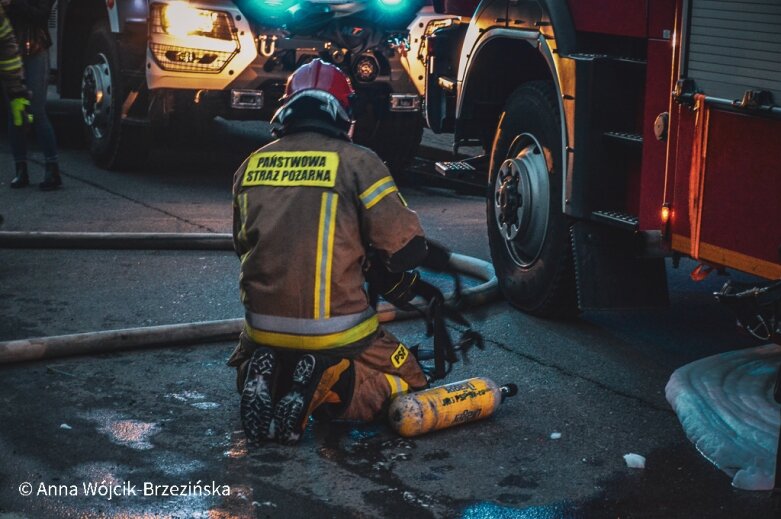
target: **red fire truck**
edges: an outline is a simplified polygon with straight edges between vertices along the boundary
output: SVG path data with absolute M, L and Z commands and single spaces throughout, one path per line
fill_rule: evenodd
M 412 27 L 409 55 L 424 71 L 416 79 L 425 83 L 425 117 L 434 133 L 454 133 L 456 146 L 481 144 L 487 154 L 463 161 L 437 164 L 442 175 L 488 174 L 487 221 L 492 256 L 503 293 L 518 308 L 537 315 L 555 316 L 586 308 L 651 306 L 667 300 L 664 256 L 689 256 L 701 263 L 693 277 L 713 269 L 737 269 L 771 281 L 762 287 L 727 287 L 721 296 L 764 307 L 756 333 L 778 331 L 777 313 L 781 289 L 781 71 L 781 0 L 482 0 L 436 0 L 433 11 Z

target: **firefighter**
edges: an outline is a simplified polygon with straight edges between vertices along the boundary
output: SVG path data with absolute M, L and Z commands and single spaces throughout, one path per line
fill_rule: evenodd
M 29 112 L 30 103 L 28 97 L 28 93 L 23 82 L 23 69 L 21 60 L 12 27 L 6 15 L 2 5 L 0 2 L 0 83 L 9 102 L 12 125 L 19 127 L 25 127 L 32 123 L 32 116 Z M 0 226 L 3 221 L 2 215 L 0 215 Z
M 10 102 L 11 118 L 13 126 L 22 127 L 32 123 L 32 117 L 29 113 L 30 102 L 28 93 L 23 81 L 23 70 L 22 61 L 11 24 L 0 3 L 0 82 L 6 95 Z
M 385 165 L 372 150 L 351 143 L 352 126 L 351 103 L 354 93 L 348 77 L 335 66 L 317 59 L 299 68 L 288 79 L 282 106 L 273 117 L 278 139 L 249 156 L 234 175 L 234 246 L 240 259 L 240 294 L 246 310 L 244 330 L 228 364 L 237 368 L 237 384 L 241 397 L 241 417 L 244 430 L 250 441 L 275 440 L 288 445 L 299 441 L 310 416 L 316 419 L 375 420 L 394 395 L 427 387 L 428 380 L 411 351 L 381 326 L 364 288 L 368 258 L 372 258 L 370 270 L 380 292 L 402 303 L 411 299 L 416 275 L 405 272 L 419 265 L 442 269 L 449 261 L 449 251 L 425 238 L 417 214 L 408 208 Z M 409 288 L 399 291 L 399 282 Z

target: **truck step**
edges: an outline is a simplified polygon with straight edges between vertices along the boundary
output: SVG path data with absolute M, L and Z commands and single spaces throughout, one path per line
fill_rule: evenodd
M 444 161 L 435 163 L 435 171 L 441 175 L 448 177 L 452 176 L 457 177 L 461 177 L 474 174 L 477 171 L 475 167 L 466 162 L 460 161 Z
M 450 175 L 442 174 L 438 169 L 435 159 L 428 159 L 419 155 L 414 160 L 408 171 L 424 184 L 434 187 L 453 189 L 458 193 L 476 196 L 484 196 L 486 181 L 486 172 L 475 169 L 474 171 L 468 174 L 457 175 L 451 174 Z
M 617 211 L 605 210 L 592 211 L 592 220 L 598 222 L 605 223 L 611 226 L 631 231 L 636 231 L 639 227 L 639 218 L 635 215 Z
M 633 133 L 613 131 L 603 132 L 604 136 L 612 140 L 624 143 L 640 145 L 644 144 L 642 135 Z

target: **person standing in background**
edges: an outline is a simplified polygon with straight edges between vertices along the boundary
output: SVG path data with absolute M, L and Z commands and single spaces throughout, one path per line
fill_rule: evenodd
M 51 39 L 48 29 L 48 21 L 54 0 L 0 0 L 4 6 L 15 34 L 23 64 L 25 78 L 31 93 L 31 109 L 34 119 L 33 125 L 37 142 L 43 151 L 45 163 L 45 177 L 38 187 L 43 190 L 53 190 L 61 187 L 62 183 L 58 165 L 57 145 L 53 129 L 46 112 L 46 102 L 49 72 L 49 60 L 48 49 L 51 45 Z M 12 188 L 22 188 L 29 185 L 27 143 L 24 131 L 9 117 L 9 136 L 16 169 L 16 176 L 10 184 Z
M 5 94 L 9 101 L 11 124 L 22 129 L 32 122 L 32 115 L 28 113 L 29 106 L 28 93 L 23 81 L 23 72 L 22 63 L 11 25 L 0 3 L 0 88 Z M 3 222 L 3 218 L 0 214 L 0 226 Z

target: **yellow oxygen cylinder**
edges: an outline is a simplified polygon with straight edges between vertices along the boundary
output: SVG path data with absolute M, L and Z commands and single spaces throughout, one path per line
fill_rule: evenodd
M 392 401 L 389 408 L 389 420 L 392 426 L 401 436 L 410 437 L 486 418 L 492 415 L 504 399 L 517 393 L 517 386 L 509 384 L 500 387 L 490 379 L 482 377 L 476 377 L 446 385 L 400 396 Z

